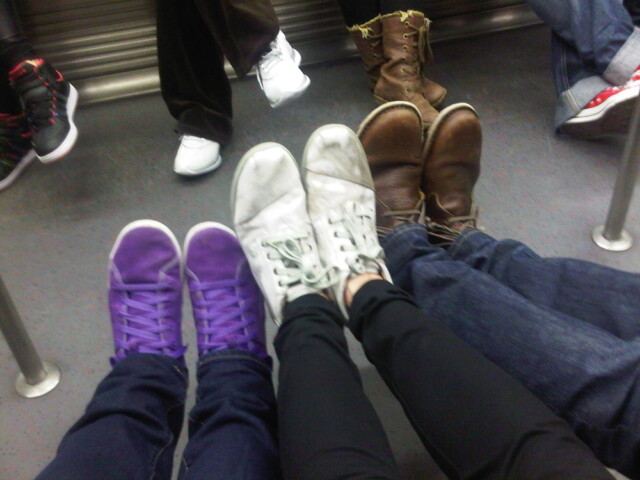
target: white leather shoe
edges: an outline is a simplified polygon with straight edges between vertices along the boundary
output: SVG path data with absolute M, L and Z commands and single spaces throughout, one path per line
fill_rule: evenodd
M 213 171 L 221 165 L 222 161 L 220 154 L 220 144 L 214 141 L 190 135 L 184 134 L 181 137 L 181 144 L 175 157 L 174 168 L 175 173 L 186 176 L 194 176 L 199 175 Z
M 332 293 L 345 318 L 349 318 L 344 301 L 345 286 L 350 277 L 366 273 L 375 273 L 392 282 L 385 264 L 384 253 L 378 241 L 376 226 L 374 185 L 364 150 L 356 134 L 344 125 L 330 124 L 319 128 L 311 136 L 306 144 L 302 165 L 302 179 L 307 191 L 307 210 L 314 229 L 320 257 L 327 266 L 339 269 L 339 280 L 332 285 Z
M 276 143 L 264 143 L 253 148 L 246 153 L 236 169 L 231 194 L 232 213 L 236 232 L 255 278 L 262 291 L 274 321 L 279 324 L 282 319 L 282 310 L 285 304 L 305 294 L 316 293 L 329 287 L 337 279 L 335 270 L 322 267 L 313 231 L 306 209 L 306 197 L 295 160 L 287 149 Z
M 257 66 L 257 79 L 272 108 L 277 108 L 283 106 L 302 95 L 310 83 L 310 79 L 300 70 L 299 65 L 301 60 L 299 52 L 292 48 L 281 31 L 270 45 L 271 50 L 262 57 Z

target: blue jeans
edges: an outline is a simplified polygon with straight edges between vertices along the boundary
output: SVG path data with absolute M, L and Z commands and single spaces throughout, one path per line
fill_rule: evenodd
M 163 355 L 134 354 L 121 361 L 99 385 L 83 416 L 65 436 L 54 459 L 36 479 L 39 480 L 170 480 L 174 451 L 182 427 L 187 383 L 187 371 L 179 362 Z M 268 480 L 281 478 L 276 438 L 277 414 L 269 362 L 243 350 L 224 350 L 204 356 L 199 360 L 197 401 L 189 417 L 189 440 L 181 462 L 179 478 L 183 480 Z
M 559 96 L 555 122 L 557 127 L 580 112 L 598 93 L 609 87 L 626 83 L 640 63 L 640 29 L 634 27 L 632 19 L 620 0 L 525 0 L 540 18 L 549 25 L 553 33 L 552 40 L 552 65 L 556 89 Z
M 542 259 L 523 244 L 512 240 L 497 241 L 477 230 L 467 229 L 447 251 L 430 245 L 424 227 L 414 224 L 398 228 L 382 239 L 393 281 L 413 295 L 421 309 L 443 320 L 461 337 L 521 382 L 560 416 L 567 420 L 581 439 L 591 447 L 602 462 L 633 478 L 640 477 L 640 275 L 622 272 L 583 261 L 567 259 Z

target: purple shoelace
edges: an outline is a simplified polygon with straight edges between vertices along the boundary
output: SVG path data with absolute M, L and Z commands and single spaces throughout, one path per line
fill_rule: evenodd
M 253 351 L 252 344 L 256 342 L 258 335 L 258 330 L 251 327 L 256 320 L 251 313 L 255 302 L 254 298 L 242 299 L 236 292 L 239 286 L 236 279 L 211 282 L 199 283 L 191 286 L 193 293 L 200 292 L 202 295 L 194 295 L 196 299 L 192 300 L 199 335 L 198 344 L 201 355 L 213 351 L 234 348 Z
M 120 299 L 123 305 L 117 313 L 119 321 L 113 324 L 116 334 L 115 346 L 116 350 L 116 358 L 121 359 L 130 353 L 149 353 L 162 354 L 177 358 L 182 356 L 186 348 L 178 344 L 179 332 L 175 331 L 181 327 L 175 317 L 180 314 L 176 310 L 175 305 L 180 305 L 179 299 L 180 291 L 176 289 L 173 281 L 156 284 L 112 284 L 111 289 L 120 293 Z

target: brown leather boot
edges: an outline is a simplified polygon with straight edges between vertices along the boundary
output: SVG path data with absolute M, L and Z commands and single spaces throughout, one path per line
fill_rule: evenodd
M 420 111 L 425 128 L 429 127 L 435 119 L 438 113 L 422 94 L 423 85 L 422 66 L 425 61 L 425 36 L 427 35 L 429 22 L 421 12 L 412 11 L 388 14 L 381 17 L 385 63 L 381 66 L 379 79 L 374 90 L 374 97 L 381 103 L 392 101 L 408 101 L 414 104 Z
M 382 42 L 382 26 L 379 15 L 371 20 L 363 24 L 350 27 L 348 29 L 364 64 L 365 69 L 369 77 L 369 88 L 373 90 L 380 76 L 380 68 L 384 62 Z
M 365 69 L 369 77 L 369 88 L 373 91 L 377 82 L 380 77 L 380 68 L 385 63 L 382 40 L 382 25 L 380 16 L 378 16 L 363 24 L 350 27 L 348 29 L 364 64 Z M 422 79 L 422 93 L 432 106 L 437 107 L 444 99 L 447 93 L 446 89 L 434 81 L 424 77 Z M 428 36 L 425 37 L 426 47 L 428 49 Z
M 423 152 L 424 165 L 421 188 L 425 196 L 425 212 L 430 221 L 433 232 L 441 234 L 442 238 L 451 240 L 466 227 L 476 227 L 477 213 L 473 205 L 472 195 L 474 186 L 479 176 L 482 139 L 481 124 L 474 109 L 469 104 L 459 103 L 448 107 L 441 112 L 432 125 L 428 133 Z
M 406 102 L 389 102 L 375 109 L 361 124 L 358 130 L 358 136 L 365 150 L 374 182 L 376 194 L 376 222 L 379 235 L 387 234 L 397 226 L 407 223 L 424 223 L 424 219 L 422 206 L 424 197 L 420 190 L 420 185 L 423 165 L 422 158 L 422 138 L 423 126 L 419 112 L 413 104 Z

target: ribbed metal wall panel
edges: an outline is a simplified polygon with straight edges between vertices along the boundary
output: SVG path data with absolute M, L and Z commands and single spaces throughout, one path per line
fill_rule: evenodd
M 160 88 L 157 73 L 155 37 L 154 0 L 23 0 L 18 2 L 23 24 L 39 53 L 53 63 L 79 88 L 82 101 L 88 103 L 154 92 Z M 288 39 L 302 52 L 304 64 L 309 64 L 345 58 L 355 54 L 354 46 L 346 34 L 339 8 L 335 0 L 274 0 L 274 5 Z M 467 36 L 537 23 L 538 19 L 519 0 L 431 0 L 427 14 L 434 21 L 432 39 L 437 41 L 449 38 Z

